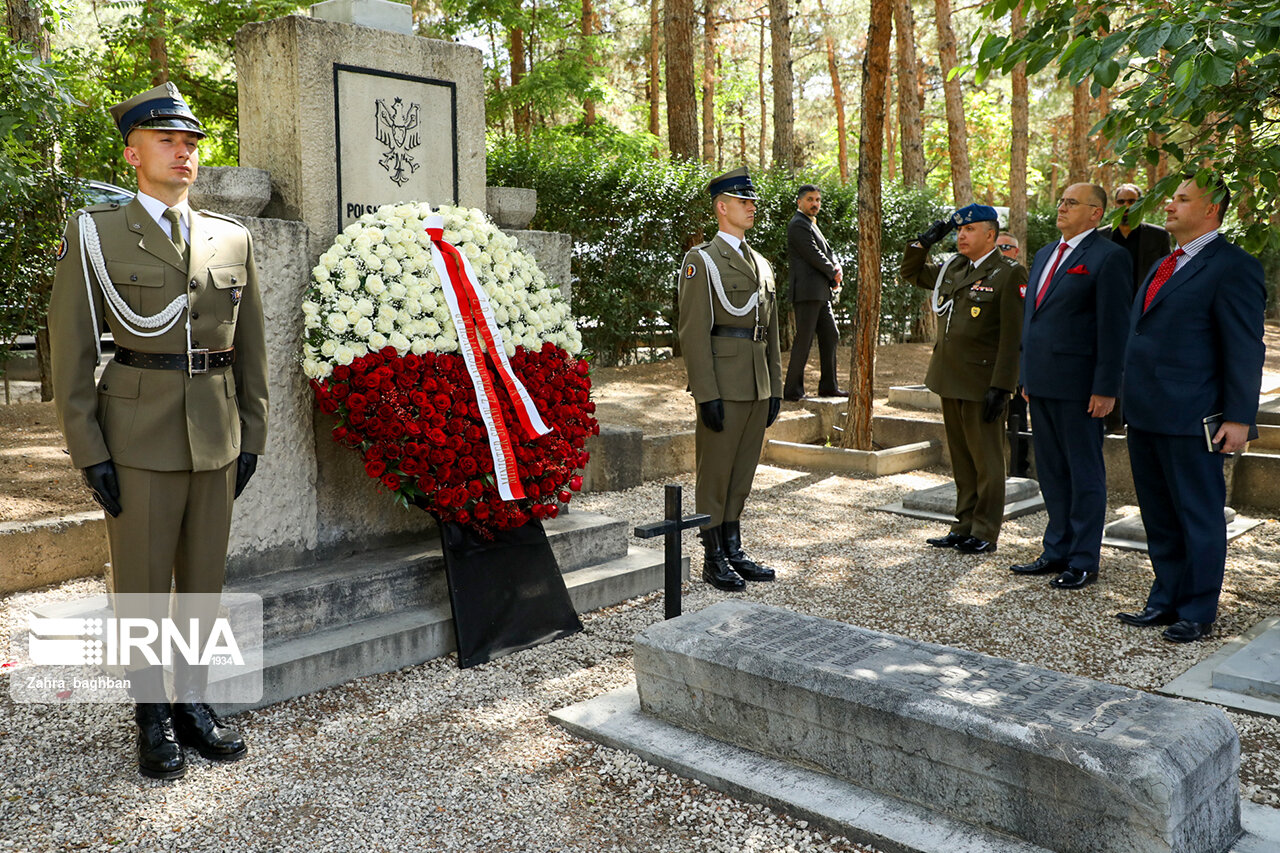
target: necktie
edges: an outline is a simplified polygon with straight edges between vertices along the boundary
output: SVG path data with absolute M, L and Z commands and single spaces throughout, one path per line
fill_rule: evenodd
M 1069 246 L 1065 241 L 1059 244 L 1057 256 L 1037 295 L 1035 304 L 1038 309 L 1049 288 L 1057 269 Z
M 1161 262 L 1147 290 L 1144 300 L 1143 311 L 1148 309 L 1159 290 L 1173 274 L 1179 257 L 1186 253 L 1179 247 Z
M 187 250 L 188 246 L 181 230 L 180 211 L 175 208 L 167 208 L 163 215 L 165 219 L 169 221 L 171 233 L 170 238 L 176 249 L 185 261 L 188 260 Z

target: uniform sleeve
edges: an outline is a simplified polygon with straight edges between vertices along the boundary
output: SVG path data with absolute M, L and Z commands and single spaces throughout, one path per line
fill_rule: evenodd
M 911 243 L 905 248 L 900 265 L 900 275 L 903 280 L 918 287 L 933 290 L 941 265 L 928 263 L 929 250 L 915 243 Z
M 834 286 L 837 267 L 823 251 L 813 230 L 807 223 L 798 219 L 794 219 L 789 223 L 787 232 L 789 247 L 792 254 L 804 260 L 807 264 L 827 278 Z
M 990 385 L 1008 392 L 1014 391 L 1017 386 L 1023 319 L 1023 298 L 1020 291 L 1027 282 L 1027 270 L 1020 264 L 1003 267 L 1007 274 L 999 289 L 1000 307 L 1000 330 L 998 347 Z
M 243 290 L 234 338 L 235 358 L 233 369 L 236 382 L 237 400 L 241 422 L 241 452 L 262 455 L 266 448 L 268 401 L 268 371 L 262 299 L 251 237 L 246 229 L 247 251 L 247 282 Z
M 1261 263 L 1238 249 L 1234 254 L 1244 262 L 1232 264 L 1230 285 L 1217 287 L 1212 309 L 1222 372 L 1224 420 L 1253 426 L 1256 420 L 1265 355 L 1264 330 L 1266 291 Z
M 777 306 L 777 300 L 775 295 L 769 314 L 767 345 L 767 360 L 770 384 L 770 397 L 782 397 L 782 372 L 780 356 L 779 324 Z
M 1132 288 L 1132 259 L 1125 249 L 1104 253 L 1097 277 L 1095 290 L 1096 340 L 1097 359 L 1091 389 L 1091 394 L 1108 397 L 1118 397 L 1121 385 L 1124 351 L 1128 336 Z
M 57 264 L 47 323 L 50 333 L 52 377 L 55 409 L 73 466 L 82 469 L 111 459 L 97 416 L 97 391 L 94 373 L 98 359 L 96 342 L 104 322 L 101 289 L 95 285 L 88 290 L 84 277 L 78 220 L 78 214 L 73 214 L 65 231 L 64 246 Z
M 710 287 L 707 272 L 701 257 L 697 252 L 690 252 L 685 257 L 680 273 L 679 296 L 679 336 L 688 376 L 689 387 L 697 404 L 721 398 L 715 376 L 710 332 L 713 322 Z

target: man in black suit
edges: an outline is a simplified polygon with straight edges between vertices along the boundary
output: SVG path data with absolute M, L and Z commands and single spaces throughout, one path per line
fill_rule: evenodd
M 1140 215 L 1133 210 L 1143 195 L 1136 185 L 1127 183 L 1117 188 L 1114 195 L 1116 205 L 1122 208 L 1121 217 L 1116 227 L 1099 229 L 1101 235 L 1108 238 L 1128 251 L 1132 265 L 1132 284 L 1131 295 L 1136 294 L 1138 286 L 1143 282 L 1153 266 L 1171 251 L 1170 233 L 1159 226 L 1142 222 Z
M 1142 612 L 1116 614 L 1121 621 L 1134 626 L 1169 625 L 1162 637 L 1173 642 L 1192 642 L 1210 636 L 1224 576 L 1226 548 L 1224 459 L 1257 435 L 1255 426 L 1264 357 L 1263 328 L 1266 294 L 1261 263 L 1217 233 L 1231 197 L 1222 181 L 1202 187 L 1193 177 L 1183 181 L 1166 207 L 1166 226 L 1179 248 L 1158 264 L 1141 287 L 1131 309 L 1129 338 L 1124 361 L 1124 400 L 1131 465 L 1155 578 Z
M 1029 431 L 1028 412 L 1028 405 L 1020 384 L 1010 399 L 1007 417 L 1007 429 L 1009 434 L 1010 454 L 1008 470 L 1009 476 L 1024 478 L 1030 475 L 1030 462 L 1029 457 L 1030 439 L 1022 434 Z M 1020 260 L 1021 248 L 1018 239 L 1007 232 L 1001 232 L 997 238 L 997 248 L 1003 256 L 1016 261 Z
M 1058 203 L 1057 223 L 1062 239 L 1038 251 L 1030 275 L 1023 320 L 1021 377 L 1035 426 L 1033 437 L 1038 476 L 1048 515 L 1042 554 L 1033 562 L 1009 567 L 1017 574 L 1057 574 L 1050 584 L 1057 589 L 1079 589 L 1097 580 L 1106 503 L 1106 474 L 1103 456 L 1103 418 L 1110 414 L 1120 390 L 1122 361 L 1127 333 L 1130 295 L 1130 259 L 1123 249 L 1098 234 L 1095 228 L 1105 214 L 1106 194 L 1100 186 L 1082 183 L 1069 186 Z
M 848 392 L 838 387 L 836 357 L 839 335 L 830 304 L 839 293 L 843 275 L 841 266 L 816 223 L 816 217 L 821 208 L 821 190 L 812 184 L 804 184 L 797 191 L 797 210 L 787 227 L 790 295 L 793 303 L 796 329 L 783 390 L 783 398 L 792 402 L 804 398 L 804 371 L 815 334 L 818 340 L 820 361 L 819 397 L 846 396 Z

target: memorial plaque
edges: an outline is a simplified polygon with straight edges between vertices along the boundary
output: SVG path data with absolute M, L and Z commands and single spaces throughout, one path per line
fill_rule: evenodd
M 385 204 L 407 201 L 425 201 L 435 205 L 458 203 L 457 90 L 454 82 L 334 64 L 335 133 L 338 152 L 338 219 L 340 228 Z
M 635 661 L 640 707 L 646 713 L 717 739 L 823 771 L 866 788 L 1064 853 L 1223 853 L 1239 837 L 1238 738 L 1222 711 L 963 650 L 922 643 L 771 607 L 743 602 L 725 602 L 645 629 L 636 639 Z

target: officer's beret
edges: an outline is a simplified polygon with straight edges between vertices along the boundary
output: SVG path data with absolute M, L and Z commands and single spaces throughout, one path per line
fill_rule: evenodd
M 952 222 L 957 226 L 974 223 L 988 221 L 998 222 L 998 214 L 995 208 L 986 205 L 970 204 L 955 211 L 951 217 Z
M 130 131 L 140 128 L 172 128 L 196 133 L 202 138 L 206 135 L 202 127 L 177 89 L 170 81 L 143 93 L 135 96 L 110 108 L 110 112 L 123 138 L 127 142 Z
M 755 200 L 759 198 L 755 191 L 747 169 L 744 165 L 711 180 L 707 188 L 708 193 L 713 199 L 717 196 L 723 194 L 745 199 Z

